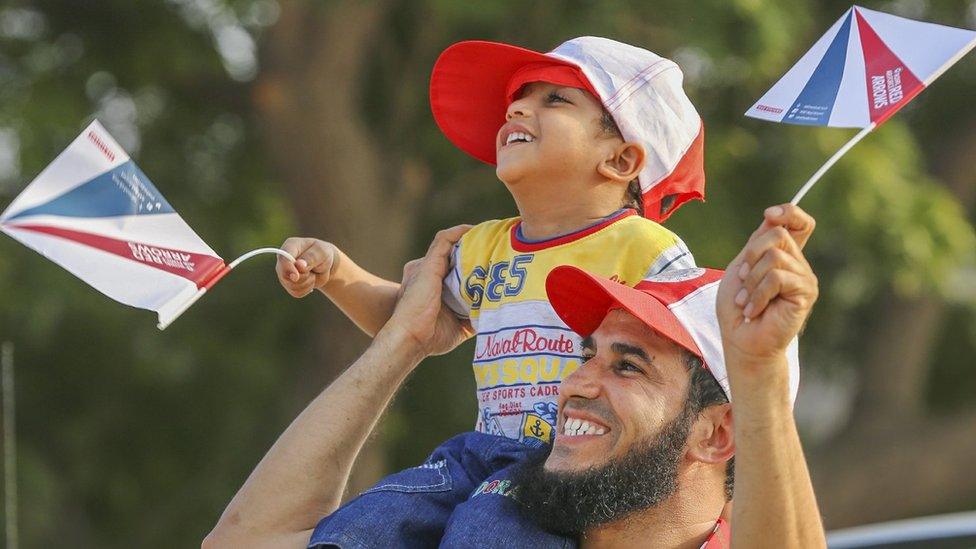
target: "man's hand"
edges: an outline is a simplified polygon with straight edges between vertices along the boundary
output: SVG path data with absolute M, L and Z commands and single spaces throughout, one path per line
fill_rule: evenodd
M 294 297 L 299 298 L 305 297 L 314 290 L 323 288 L 330 280 L 338 259 L 338 249 L 331 243 L 311 238 L 294 237 L 286 239 L 281 248 L 297 259 L 293 262 L 281 256 L 277 257 L 276 272 L 280 283 L 287 292 Z
M 444 278 L 449 270 L 449 259 L 453 247 L 472 226 L 461 225 L 438 232 L 424 257 L 405 264 L 398 302 L 392 316 L 383 331 L 396 332 L 408 338 L 424 356 L 447 353 L 473 334 L 470 324 L 457 318 L 442 302 L 441 297 Z
M 815 225 L 814 219 L 796 206 L 787 204 L 768 208 L 763 222 L 728 268 L 719 289 L 717 311 L 722 331 L 726 355 L 749 362 L 753 359 L 764 360 L 783 355 L 789 343 L 801 330 L 818 296 L 818 281 L 801 250 L 811 235 Z

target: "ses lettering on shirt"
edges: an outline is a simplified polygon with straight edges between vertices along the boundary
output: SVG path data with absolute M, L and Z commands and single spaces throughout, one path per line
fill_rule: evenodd
M 480 265 L 473 268 L 464 285 L 467 296 L 471 301 L 471 309 L 479 309 L 485 297 L 491 302 L 499 302 L 503 297 L 514 297 L 520 294 L 526 283 L 527 272 L 524 267 L 533 260 L 533 254 L 522 254 L 516 256 L 510 261 L 500 261 L 490 264 L 486 267 Z

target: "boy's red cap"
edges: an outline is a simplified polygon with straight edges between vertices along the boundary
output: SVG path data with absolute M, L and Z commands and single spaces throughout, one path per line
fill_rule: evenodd
M 677 65 L 646 50 L 604 38 L 580 37 L 566 42 L 547 54 L 506 44 L 483 41 L 459 42 L 446 49 L 435 63 L 430 83 L 430 97 L 433 116 L 443 132 L 455 145 L 476 158 L 490 164 L 495 164 L 495 139 L 513 95 L 525 82 L 542 81 L 582 88 L 598 99 L 613 117 L 625 140 L 642 143 L 647 154 L 644 170 L 639 174 L 645 217 L 661 222 L 687 200 L 704 198 L 703 131 L 701 120 L 681 87 L 682 75 Z

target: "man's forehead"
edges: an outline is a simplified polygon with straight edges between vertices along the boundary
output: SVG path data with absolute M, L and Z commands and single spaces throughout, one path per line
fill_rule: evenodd
M 642 348 L 646 351 L 657 349 L 681 349 L 678 345 L 662 335 L 642 321 L 627 311 L 621 308 L 616 308 L 609 311 L 595 332 L 583 340 L 585 345 L 599 347 L 600 344 L 624 343 Z

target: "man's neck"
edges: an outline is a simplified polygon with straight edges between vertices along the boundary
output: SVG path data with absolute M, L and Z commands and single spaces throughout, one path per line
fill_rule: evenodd
M 567 234 L 591 225 L 619 210 L 624 205 L 619 190 L 608 184 L 585 187 L 561 186 L 535 186 L 534 190 L 522 185 L 509 187 L 520 213 L 522 235 L 529 240 L 543 240 Z

